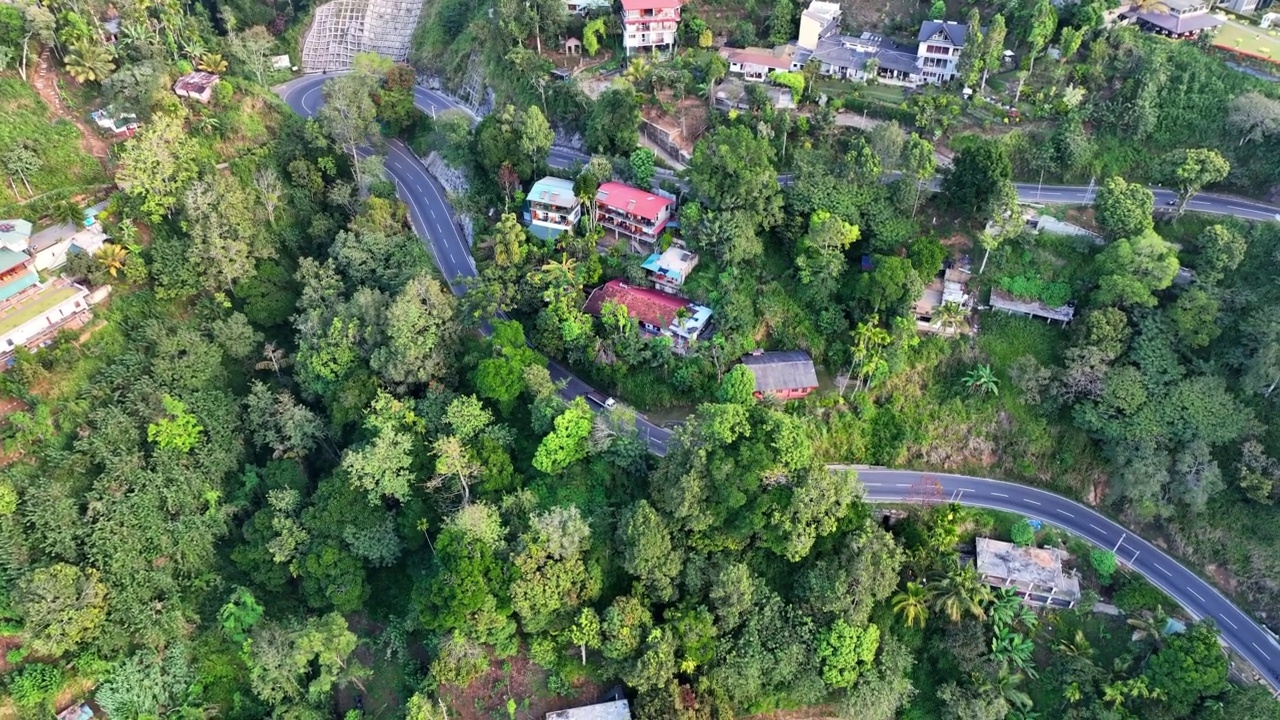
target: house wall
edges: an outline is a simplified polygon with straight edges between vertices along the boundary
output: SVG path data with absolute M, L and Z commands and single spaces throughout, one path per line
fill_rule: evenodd
M 944 36 L 940 38 L 936 36 L 919 43 L 917 53 L 918 59 L 917 63 L 927 81 L 938 83 L 950 81 L 956 74 L 960 55 L 962 48 L 954 45 Z
M 770 392 L 768 395 L 784 400 L 802 399 L 811 393 L 816 388 L 812 387 L 804 388 L 790 388 L 782 390 Z M 754 396 L 758 399 L 764 399 L 766 393 L 758 392 L 753 392 Z
M 34 255 L 34 267 L 38 270 L 45 270 L 61 266 L 66 262 L 68 250 L 72 244 L 72 239 L 68 238 L 45 248 Z
M 675 44 L 677 27 L 680 19 L 680 9 L 667 8 L 654 11 L 626 11 L 623 18 L 624 24 L 623 44 L 628 56 L 636 51 L 654 48 L 669 47 Z
M 74 318 L 89 312 L 88 291 L 82 291 L 70 297 L 41 315 L 0 336 L 0 353 L 8 353 L 18 346 L 25 346 L 42 338 Z

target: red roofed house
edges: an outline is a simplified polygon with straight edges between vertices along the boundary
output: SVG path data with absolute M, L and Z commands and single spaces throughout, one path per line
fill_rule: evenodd
M 705 328 L 712 314 L 710 309 L 673 295 L 656 290 L 628 285 L 620 279 L 613 279 L 593 290 L 584 305 L 583 311 L 599 318 L 607 302 L 613 302 L 626 308 L 629 316 L 637 320 L 643 333 L 649 336 L 663 335 L 671 338 L 674 350 L 683 354 Z
M 618 182 L 608 182 L 600 186 L 595 197 L 595 219 L 601 226 L 627 236 L 652 244 L 656 242 L 671 218 L 672 200 Z
M 622 20 L 624 28 L 623 43 L 626 55 L 656 51 L 668 51 L 674 47 L 677 29 L 680 19 L 680 9 L 682 4 L 680 0 L 621 0 L 622 8 Z

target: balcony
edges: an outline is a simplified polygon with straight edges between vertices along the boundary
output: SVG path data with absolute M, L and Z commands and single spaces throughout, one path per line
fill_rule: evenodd
M 576 224 L 581 212 L 576 210 L 569 214 L 558 211 L 548 211 L 544 209 L 540 209 L 537 205 L 533 205 L 530 210 L 530 214 L 532 221 L 551 225 L 556 225 L 569 228 Z

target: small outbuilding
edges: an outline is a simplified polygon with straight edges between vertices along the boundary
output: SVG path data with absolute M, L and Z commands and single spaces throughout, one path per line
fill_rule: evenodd
M 544 720 L 631 720 L 628 700 L 622 699 L 575 708 L 548 712 Z
M 197 100 L 205 105 L 211 101 L 213 87 L 219 83 L 221 79 L 218 74 L 202 71 L 195 71 L 180 77 L 173 87 L 174 91 L 178 96 Z
M 740 360 L 750 369 L 755 379 L 755 397 L 760 398 L 771 396 L 784 400 L 799 399 L 805 397 L 818 387 L 818 381 L 814 364 L 810 356 L 801 350 L 766 352 L 758 350 Z
M 1075 307 L 1071 303 L 1058 307 L 1051 307 L 1039 301 L 1021 300 L 998 288 L 992 288 L 990 296 L 990 308 L 1003 312 L 1030 317 L 1044 318 L 1048 322 L 1060 321 L 1064 326 L 1073 319 Z

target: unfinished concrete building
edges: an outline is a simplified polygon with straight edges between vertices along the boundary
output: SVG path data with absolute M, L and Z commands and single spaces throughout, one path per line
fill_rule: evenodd
M 313 19 L 303 41 L 302 68 L 306 73 L 339 71 L 350 68 L 354 54 L 361 52 L 374 52 L 397 61 L 403 61 L 407 58 L 411 39 L 418 22 L 424 0 L 334 0 L 316 8 Z

